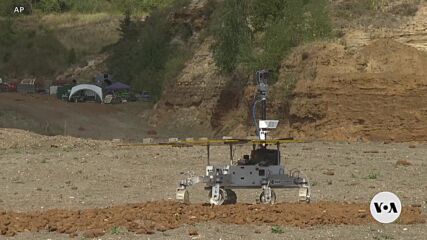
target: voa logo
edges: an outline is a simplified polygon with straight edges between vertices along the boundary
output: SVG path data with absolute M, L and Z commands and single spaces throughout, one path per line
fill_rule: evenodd
M 401 203 L 399 198 L 394 193 L 388 192 L 381 192 L 376 194 L 371 201 L 370 206 L 370 212 L 374 219 L 381 223 L 391 223 L 398 219 L 400 215 L 401 211 Z
M 375 206 L 376 213 L 382 213 L 382 211 L 384 211 L 388 213 L 398 213 L 396 205 L 394 202 L 390 202 L 389 204 L 385 204 L 384 202 L 377 203 L 379 202 L 374 202 L 374 206 Z

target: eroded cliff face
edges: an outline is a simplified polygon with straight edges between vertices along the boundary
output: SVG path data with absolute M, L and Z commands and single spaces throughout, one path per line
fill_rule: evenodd
M 427 3 L 421 3 L 414 17 L 408 17 L 397 26 L 376 28 L 375 27 L 361 28 L 356 27 L 347 29 L 343 38 L 333 43 L 316 43 L 296 49 L 283 63 L 280 78 L 275 87 L 276 93 L 280 93 L 289 81 L 289 77 L 295 77 L 297 82 L 287 109 L 283 110 L 284 100 L 280 98 L 281 94 L 276 94 L 275 111 L 281 114 L 284 122 L 278 134 L 308 139 L 347 140 L 351 141 L 364 140 L 370 140 L 381 141 L 385 140 L 400 141 L 427 140 L 427 73 L 426 69 L 427 59 Z
M 344 29 L 345 33 L 342 44 L 349 48 L 358 48 L 363 47 L 378 39 L 384 38 L 391 39 L 410 46 L 422 51 L 427 51 L 427 3 L 421 3 L 418 7 L 417 11 L 413 17 L 405 17 L 396 23 L 386 27 L 384 26 L 379 27 L 371 25 L 367 27 L 354 26 L 350 28 Z
M 343 140 L 347 141 L 370 140 L 378 141 L 389 140 L 398 141 L 427 140 L 427 20 L 427 4 L 422 4 L 414 17 L 408 18 L 397 27 L 389 28 L 347 28 L 344 37 L 329 42 L 309 44 L 296 49 L 283 61 L 279 79 L 271 88 L 269 117 L 282 120 L 275 135 L 279 137 L 292 137 L 306 139 Z M 189 136 L 231 135 L 237 137 L 244 137 L 254 134 L 250 110 L 255 90 L 253 85 L 241 85 L 251 81 L 248 76 L 244 82 L 220 75 L 215 66 L 211 51 L 212 40 L 208 38 L 196 48 L 194 55 L 176 81 L 170 83 L 165 90 L 151 117 L 151 124 L 158 129 L 165 128 L 173 129 L 174 134 Z
M 207 39 L 197 47 L 193 56 L 177 79 L 166 86 L 161 99 L 155 107 L 154 113 L 150 120 L 150 124 L 157 128 L 168 128 L 172 129 L 179 135 L 188 133 L 189 136 L 201 134 L 210 135 L 212 131 L 211 120 L 220 99 L 221 93 L 224 89 L 228 81 L 228 79 L 221 76 L 216 69 L 210 47 L 213 40 Z
M 307 139 L 350 140 L 391 140 L 398 141 L 427 140 L 427 69 L 427 54 L 409 46 L 397 42 L 393 40 L 378 40 L 357 51 L 348 50 L 342 45 L 333 43 L 315 44 L 298 49 L 283 64 L 279 81 L 274 87 L 277 93 L 289 79 L 290 74 L 295 76 L 298 80 L 294 91 L 289 110 L 282 118 L 288 122 L 281 127 L 281 134 Z

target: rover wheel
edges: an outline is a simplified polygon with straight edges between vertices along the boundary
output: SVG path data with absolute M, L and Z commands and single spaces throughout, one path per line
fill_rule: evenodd
M 259 199 L 261 203 L 266 204 L 274 204 L 276 201 L 276 195 L 274 191 L 272 189 L 271 192 L 271 198 L 269 200 L 265 197 L 264 192 L 265 191 L 261 192 L 260 197 Z
M 222 188 L 220 188 L 219 191 L 219 197 L 218 199 L 214 199 L 212 196 L 212 190 L 210 190 L 208 195 L 209 199 L 209 203 L 215 205 L 220 205 L 224 204 L 227 197 L 227 192 Z
M 183 203 L 187 204 L 190 203 L 189 197 L 189 193 L 188 190 L 184 189 L 178 189 L 176 193 L 176 200 Z
M 237 202 L 237 197 L 236 193 L 233 190 L 229 189 L 224 190 L 226 191 L 227 196 L 225 204 L 236 204 Z
M 299 189 L 299 202 L 311 203 L 310 202 L 310 193 L 308 188 L 307 187 L 303 187 Z

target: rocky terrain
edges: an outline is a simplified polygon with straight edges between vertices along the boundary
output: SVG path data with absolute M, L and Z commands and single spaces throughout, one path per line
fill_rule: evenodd
M 282 239 L 288 235 L 298 239 L 359 239 L 364 238 L 393 239 L 422 239 L 426 234 L 425 214 L 427 186 L 425 180 L 427 173 L 425 158 L 427 153 L 425 144 L 391 143 L 359 143 L 355 144 L 326 142 L 294 143 L 283 146 L 282 157 L 288 169 L 299 168 L 308 176 L 312 185 L 312 204 L 297 204 L 297 190 L 277 190 L 278 205 L 270 206 L 255 204 L 261 190 L 236 190 L 239 204 L 215 207 L 206 205 L 207 193 L 200 184 L 190 189 L 192 205 L 184 205 L 173 202 L 178 181 L 184 177 L 181 172 L 193 171 L 200 175 L 204 173 L 206 151 L 205 147 L 190 147 L 180 148 L 164 146 L 149 146 L 123 145 L 119 142 L 82 139 L 62 136 L 50 137 L 12 129 L 0 129 L 0 164 L 4 167 L 0 174 L 0 234 L 15 239 L 67 239 L 71 237 L 111 239 L 266 239 Z M 375 224 L 369 214 L 368 206 L 372 196 L 381 191 L 392 191 L 400 197 L 404 210 L 398 222 L 388 225 Z M 211 162 L 217 165 L 228 164 L 228 146 L 219 146 L 211 148 Z M 248 152 L 252 146 L 241 146 L 236 148 L 236 158 Z

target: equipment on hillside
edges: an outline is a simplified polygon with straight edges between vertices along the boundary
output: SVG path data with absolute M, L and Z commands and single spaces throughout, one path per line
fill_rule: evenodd
M 280 144 L 290 142 L 297 142 L 291 139 L 268 139 L 267 135 L 270 130 L 276 128 L 278 124 L 279 120 L 267 120 L 267 114 L 268 80 L 269 72 L 265 70 L 261 70 L 256 73 L 257 92 L 252 111 L 258 140 L 236 139 L 212 140 L 188 141 L 179 141 L 175 144 L 200 145 L 205 145 L 207 148 L 207 163 L 205 176 L 194 176 L 190 174 L 187 178 L 179 182 L 176 194 L 176 199 L 183 202 L 189 202 L 189 193 L 187 188 L 197 183 L 205 183 L 205 189 L 209 191 L 208 197 L 210 203 L 216 205 L 229 204 L 233 204 L 237 202 L 237 196 L 233 189 L 250 189 L 259 188 L 261 191 L 259 198 L 259 202 L 267 204 L 273 204 L 276 200 L 276 195 L 273 189 L 278 188 L 299 188 L 299 201 L 310 202 L 310 187 L 308 179 L 297 169 L 287 171 L 283 165 L 281 159 Z M 210 146 L 219 144 L 228 144 L 230 147 L 230 165 L 222 166 L 216 166 L 211 164 L 210 159 Z M 250 154 L 243 156 L 239 161 L 233 161 L 233 145 L 237 144 L 252 144 L 253 148 Z M 261 114 L 260 119 L 257 119 L 257 113 L 256 109 L 258 104 L 261 104 Z M 269 146 L 275 146 L 275 148 L 269 148 Z

